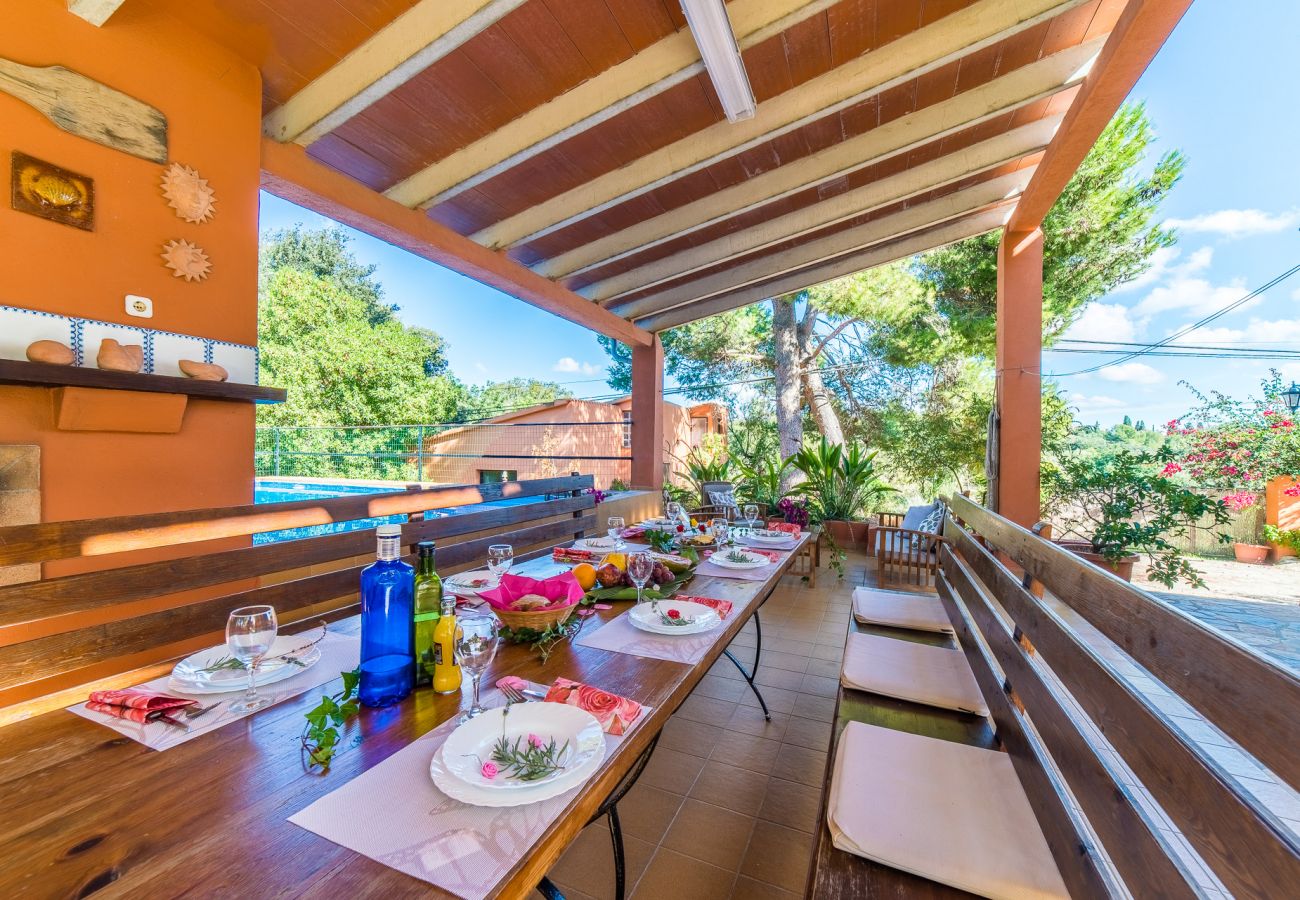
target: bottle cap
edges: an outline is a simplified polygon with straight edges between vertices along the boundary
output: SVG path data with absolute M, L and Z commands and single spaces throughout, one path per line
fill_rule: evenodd
M 377 527 L 376 532 L 377 537 L 399 537 L 401 533 L 401 526 L 398 524 L 385 524 Z
M 418 554 L 422 556 L 431 555 L 435 552 L 436 546 L 434 541 L 430 540 L 428 541 L 421 541 L 416 544 Z

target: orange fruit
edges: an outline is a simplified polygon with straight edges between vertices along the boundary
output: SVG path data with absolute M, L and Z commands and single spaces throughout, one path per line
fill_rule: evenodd
M 587 563 L 580 563 L 571 570 L 579 583 L 585 591 L 591 590 L 595 585 L 597 581 L 597 574 L 595 568 L 591 565 Z

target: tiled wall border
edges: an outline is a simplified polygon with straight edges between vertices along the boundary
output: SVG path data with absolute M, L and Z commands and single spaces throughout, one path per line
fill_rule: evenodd
M 257 346 L 206 338 L 200 336 L 147 328 L 140 326 L 63 315 L 9 305 L 0 304 L 0 311 L 11 311 L 67 321 L 70 327 L 71 343 L 75 356 L 74 365 L 87 366 L 84 339 L 84 328 L 86 324 L 137 330 L 144 333 L 144 360 L 143 373 L 154 374 L 154 343 L 156 335 L 164 335 L 194 339 L 202 342 L 204 361 L 209 363 L 213 361 L 214 347 L 218 345 L 251 350 L 254 356 L 254 384 L 260 383 L 260 353 Z

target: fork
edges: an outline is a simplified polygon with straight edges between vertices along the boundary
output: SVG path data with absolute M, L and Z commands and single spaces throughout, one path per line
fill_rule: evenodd
M 222 701 L 217 701 L 205 707 L 189 707 L 184 710 L 184 715 L 187 720 L 192 720 L 204 715 L 219 705 Z
M 503 684 L 498 687 L 505 696 L 507 700 L 507 705 L 512 705 L 518 703 L 523 703 L 527 702 L 527 698 L 516 688 L 512 686 Z

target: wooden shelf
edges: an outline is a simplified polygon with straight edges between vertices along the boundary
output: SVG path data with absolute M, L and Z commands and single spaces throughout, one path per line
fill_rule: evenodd
M 202 398 L 261 403 L 276 403 L 285 401 L 286 393 L 284 389 L 226 382 L 205 381 L 183 377 L 117 372 L 87 367 L 57 365 L 19 360 L 0 359 L 0 384 L 45 387 L 83 387 L 185 395 Z

